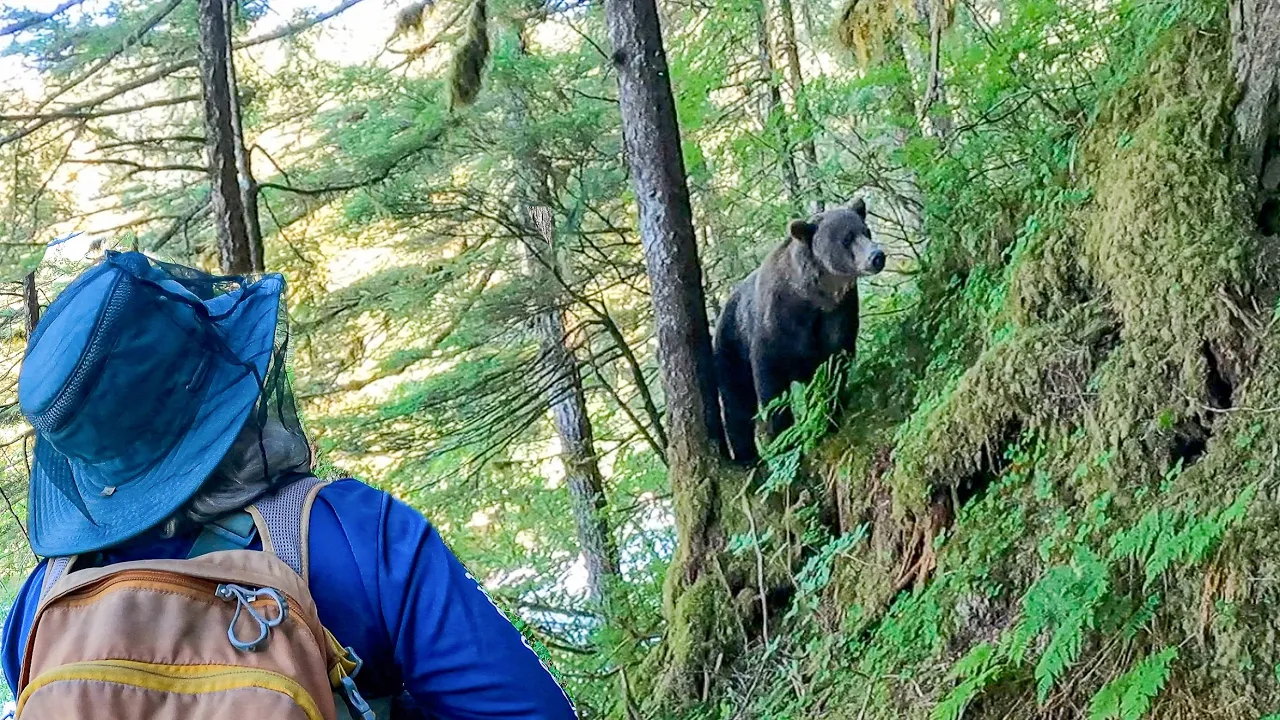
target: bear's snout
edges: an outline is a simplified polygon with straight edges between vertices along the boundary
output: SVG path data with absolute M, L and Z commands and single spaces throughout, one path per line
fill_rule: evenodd
M 879 247 L 874 247 L 868 255 L 867 264 L 871 273 L 879 273 L 884 269 L 886 262 L 886 255 Z

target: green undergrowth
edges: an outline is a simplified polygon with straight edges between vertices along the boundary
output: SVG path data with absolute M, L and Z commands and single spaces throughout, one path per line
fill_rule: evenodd
M 910 289 L 870 303 L 882 317 L 868 324 L 855 362 L 836 361 L 792 397 L 798 425 L 770 448 L 771 474 L 761 493 L 810 493 L 807 542 L 785 628 L 740 664 L 709 716 L 777 718 L 1091 718 L 1258 718 L 1280 710 L 1280 519 L 1275 465 L 1280 456 L 1280 346 L 1275 272 L 1248 216 L 1249 195 L 1232 151 L 1230 115 L 1234 99 L 1225 8 L 1205 3 L 1163 1 L 1116 5 L 1108 26 L 1092 29 L 1113 53 L 1074 94 L 1075 108 L 1062 109 L 1063 97 L 1044 98 L 1059 113 L 1054 123 L 975 135 L 931 152 L 932 165 L 919 167 L 931 244 Z M 975 159 L 1029 146 L 1037 150 L 1003 173 L 974 176 Z M 955 91 L 981 91 L 980 77 Z M 840 417 L 835 434 L 825 436 L 830 417 Z

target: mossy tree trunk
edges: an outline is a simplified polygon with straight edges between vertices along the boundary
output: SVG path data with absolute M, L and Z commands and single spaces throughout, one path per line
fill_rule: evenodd
M 529 128 L 527 88 L 516 87 L 506 120 L 512 137 L 518 139 L 515 160 L 518 178 L 517 187 L 525 225 L 521 246 L 525 275 L 533 279 L 534 311 L 529 323 L 539 346 L 539 361 L 549 378 L 545 392 L 560 448 L 560 456 L 578 540 L 588 573 L 588 589 L 592 602 L 609 622 L 616 619 L 619 610 L 611 600 L 620 565 L 618 550 L 608 517 L 603 477 L 598 466 L 593 427 L 588 412 L 577 351 L 567 330 L 565 316 L 572 297 L 556 253 L 554 212 L 555 196 L 549 182 L 553 167 Z M 528 57 L 527 25 L 522 21 L 515 26 L 517 58 Z
M 548 369 L 551 379 L 547 389 L 547 398 L 560 446 L 560 458 L 563 466 L 578 538 L 588 574 L 588 587 L 593 603 L 604 611 L 606 618 L 611 616 L 610 589 L 617 577 L 619 565 L 618 549 L 609 525 L 602 476 L 597 463 L 593 429 L 587 411 L 585 394 L 577 360 L 566 329 L 561 293 L 554 293 L 532 319 L 533 330 L 539 346 L 541 363 Z M 554 267 L 553 218 L 550 206 L 540 205 L 528 209 L 529 219 L 537 234 L 524 243 L 527 274 L 548 286 L 555 287 L 549 268 Z
M 951 134 L 954 122 L 947 98 L 947 94 L 940 63 L 942 33 L 947 23 L 946 11 L 941 2 L 926 0 L 911 0 L 910 13 L 915 15 L 915 22 L 904 18 L 899 25 L 899 40 L 906 63 L 916 86 L 916 112 L 924 134 L 945 139 Z
M 672 463 L 701 465 L 703 460 L 714 460 L 721 430 L 708 319 L 678 126 L 656 6 L 653 0 L 611 0 L 606 7 L 619 80 L 619 100 L 627 161 L 632 174 L 638 204 L 640 232 L 655 315 Z
M 719 509 L 723 468 L 718 458 L 722 432 L 707 313 L 679 131 L 655 0 L 608 0 L 606 13 L 619 85 L 619 100 L 626 155 L 638 204 L 640 231 L 655 318 L 669 442 L 667 452 L 670 483 L 674 494 L 677 549 L 666 576 L 664 608 L 668 621 L 666 642 L 660 652 L 661 674 L 653 699 L 678 702 L 704 696 L 721 661 L 741 640 L 739 621 L 717 557 L 724 545 Z

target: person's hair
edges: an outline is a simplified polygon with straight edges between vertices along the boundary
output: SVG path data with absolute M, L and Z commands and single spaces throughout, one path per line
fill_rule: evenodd
M 297 475 L 311 470 L 311 450 L 304 435 L 290 431 L 276 418 L 268 417 L 259 433 L 256 420 L 249 420 L 219 464 L 197 492 L 163 527 L 164 534 L 171 537 L 189 525 L 203 525 L 229 513 L 243 509 L 259 498 Z

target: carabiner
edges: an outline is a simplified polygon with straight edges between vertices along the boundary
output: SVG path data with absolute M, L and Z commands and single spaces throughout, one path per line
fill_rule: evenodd
M 236 610 L 227 632 L 228 638 L 232 646 L 241 651 L 254 652 L 264 647 L 271 628 L 279 626 L 286 619 L 288 609 L 287 600 L 280 591 L 270 588 L 250 589 L 236 584 L 229 583 L 219 585 L 214 592 L 220 599 L 236 601 Z M 236 635 L 236 626 L 242 611 L 246 612 L 259 625 L 259 635 L 251 641 L 243 641 Z M 253 608 L 252 603 L 264 595 L 275 602 L 277 610 L 275 617 L 265 617 Z

